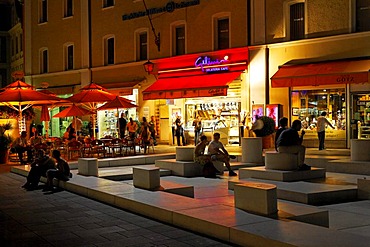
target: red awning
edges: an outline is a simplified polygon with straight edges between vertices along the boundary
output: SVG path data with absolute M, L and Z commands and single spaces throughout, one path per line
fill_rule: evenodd
M 325 62 L 313 63 L 306 64 L 286 65 L 281 66 L 277 72 L 272 76 L 271 81 L 272 87 L 282 87 L 305 86 L 312 86 L 336 84 L 360 83 L 364 83 L 368 82 L 368 75 L 370 67 L 370 59 L 363 59 L 361 60 L 345 60 Z
M 143 92 L 143 100 L 156 99 L 166 99 L 185 98 L 202 97 L 223 96 L 227 95 L 228 84 L 238 77 L 241 73 L 240 71 L 238 72 L 221 73 L 215 74 L 210 74 L 195 76 L 180 77 L 170 78 L 160 78 L 153 84 L 145 90 Z

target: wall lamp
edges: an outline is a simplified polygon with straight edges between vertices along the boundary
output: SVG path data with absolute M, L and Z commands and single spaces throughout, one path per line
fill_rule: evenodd
M 148 61 L 143 64 L 145 70 L 148 74 L 149 75 L 153 73 L 154 67 L 154 63 L 152 63 L 152 62 L 148 60 Z

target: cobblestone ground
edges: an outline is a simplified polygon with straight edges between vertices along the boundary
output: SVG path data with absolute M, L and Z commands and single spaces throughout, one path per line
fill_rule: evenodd
M 2 172 L 0 176 L 0 247 L 15 246 L 61 246 L 65 247 L 72 246 L 136 246 L 140 247 L 169 246 L 179 247 L 184 246 L 233 246 L 228 244 L 156 221 L 83 197 L 66 191 L 60 191 L 53 193 L 43 193 L 41 189 L 33 191 L 22 190 L 21 185 L 25 182 L 25 178 L 8 172 Z

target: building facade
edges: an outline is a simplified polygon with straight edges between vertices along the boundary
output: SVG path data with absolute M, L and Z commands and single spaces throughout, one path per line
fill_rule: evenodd
M 367 132 L 369 122 L 367 114 L 370 110 L 369 94 L 370 90 L 369 77 L 370 59 L 370 21 L 369 1 L 349 1 L 345 0 L 331 1 L 311 0 L 299 1 L 255 1 L 256 5 L 252 5 L 253 22 L 252 31 L 262 26 L 266 30 L 253 36 L 250 48 L 250 75 L 252 100 L 267 104 L 281 104 L 283 108 L 283 115 L 292 120 L 301 119 L 306 132 L 305 145 L 309 147 L 318 147 L 318 140 L 316 130 L 316 118 L 325 110 L 328 114 L 328 118 L 336 129 L 326 129 L 327 147 L 338 148 L 349 147 L 349 140 L 353 138 L 370 138 Z M 260 99 L 253 99 L 254 95 L 264 90 L 267 94 Z M 265 85 L 263 90 L 256 85 Z
M 240 143 L 240 138 L 244 133 L 240 125 L 250 125 L 258 111 L 274 117 L 287 116 L 290 120 L 301 119 L 307 131 L 306 146 L 317 146 L 315 127 L 316 117 L 325 110 L 336 128 L 327 135 L 327 147 L 348 147 L 350 138 L 367 137 L 359 128 L 368 124 L 367 113 L 369 92 L 368 67 L 369 47 L 369 0 L 363 0 L 231 0 L 143 1 L 139 0 L 127 1 L 103 0 L 99 1 L 77 0 L 54 0 L 25 1 L 25 67 L 26 81 L 39 88 L 46 87 L 60 95 L 70 95 L 91 81 L 99 84 L 116 94 L 133 100 L 139 107 L 135 110 L 124 111 L 128 116 L 141 121 L 142 117 L 156 117 L 158 136 L 161 142 L 174 144 L 173 123 L 176 116 L 181 116 L 190 144 L 192 139 L 192 121 L 198 114 L 202 117 L 208 134 L 216 130 L 225 134 L 224 142 L 229 144 Z M 304 71 L 312 65 L 326 69 L 331 67 L 340 69 L 328 72 L 332 77 L 341 76 L 336 84 L 319 74 L 315 82 L 302 83 L 315 75 L 313 71 L 298 75 L 301 80 L 297 83 L 291 83 L 296 76 L 287 72 L 293 67 Z M 99 112 L 100 136 L 116 134 L 114 129 L 116 112 Z M 143 64 L 149 60 L 154 64 L 154 70 L 149 74 L 144 71 Z M 357 77 L 352 81 L 343 75 Z M 272 114 L 275 105 L 280 112 Z M 290 82 L 281 84 L 282 78 Z M 54 128 L 59 126 L 61 122 L 56 122 Z M 206 85 L 210 90 L 204 91 Z
M 143 116 L 149 118 L 155 115 L 158 126 L 158 134 L 162 142 L 171 143 L 172 117 L 179 114 L 189 123 L 195 116 L 186 114 L 186 104 L 192 108 L 201 103 L 186 103 L 190 98 L 184 97 L 167 99 L 162 97 L 148 100 L 144 100 L 142 92 L 156 81 L 162 63 L 169 58 L 180 58 L 189 54 L 199 54 L 197 56 L 205 56 L 214 51 L 247 46 L 247 1 L 231 1 L 226 5 L 222 0 L 208 1 L 195 0 L 181 1 L 93 1 L 75 0 L 71 1 L 25 1 L 26 67 L 26 80 L 37 88 L 47 87 L 59 95 L 66 95 L 76 92 L 81 87 L 92 81 L 101 85 L 110 91 L 133 100 L 140 107 L 126 112 L 128 116 L 140 121 Z M 223 84 L 235 84 L 231 90 L 238 94 L 237 100 L 223 99 L 224 105 L 230 105 L 235 110 L 233 122 L 240 123 L 235 118 L 246 105 L 241 99 L 247 97 L 247 90 L 243 90 L 245 86 L 242 82 L 246 66 L 240 73 Z M 100 126 L 100 136 L 114 134 L 114 118 L 117 113 L 111 112 L 103 112 L 98 114 Z M 148 75 L 144 70 L 143 64 L 149 60 L 154 63 L 154 72 Z M 249 53 L 245 51 L 244 64 L 246 65 Z M 99 115 L 113 117 L 109 121 Z M 151 13 L 149 21 L 145 8 Z M 209 96 L 204 103 L 210 105 Z M 155 35 L 161 41 L 156 44 Z M 237 81 L 230 83 L 237 77 Z

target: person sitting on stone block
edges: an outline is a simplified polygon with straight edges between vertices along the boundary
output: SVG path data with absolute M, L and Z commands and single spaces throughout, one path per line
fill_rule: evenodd
M 203 173 L 204 177 L 211 178 L 216 178 L 216 173 L 220 173 L 219 172 L 213 165 L 210 155 L 206 155 L 205 153 L 205 149 L 208 144 L 207 136 L 203 135 L 200 137 L 200 141 L 196 146 L 194 150 L 194 161 L 202 166 Z
M 298 132 L 299 130 L 300 132 L 302 126 L 300 120 L 294 120 L 292 124 L 292 127 L 287 129 L 282 132 L 276 142 L 278 152 L 283 153 L 287 153 L 298 154 L 298 170 L 309 170 L 312 168 L 304 163 L 305 155 L 305 146 L 302 145 L 303 139 L 304 134 L 305 134 L 304 130 L 302 130 L 300 138 Z
M 211 156 L 212 161 L 219 161 L 224 162 L 229 172 L 229 176 L 237 176 L 237 174 L 231 169 L 230 162 L 230 156 L 226 149 L 224 148 L 223 144 L 219 141 L 220 137 L 220 133 L 217 133 L 217 132 L 213 134 L 213 140 L 211 141 L 209 145 L 208 152 Z

